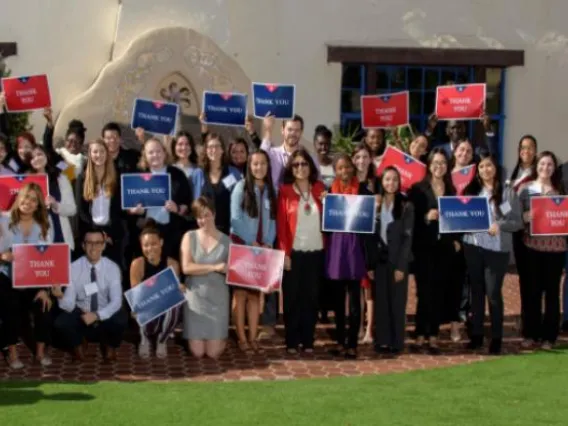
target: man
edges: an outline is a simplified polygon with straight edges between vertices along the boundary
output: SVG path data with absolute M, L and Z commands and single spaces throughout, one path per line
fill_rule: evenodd
M 449 140 L 450 141 L 440 146 L 445 150 L 448 158 L 451 158 L 455 148 L 460 141 L 467 139 L 466 130 L 466 125 L 464 121 L 451 120 L 447 122 L 446 129 L 446 134 Z M 497 149 L 495 145 L 495 135 L 490 117 L 484 113 L 480 120 L 482 123 L 484 131 L 484 140 L 482 144 L 475 147 L 475 152 L 477 156 L 481 150 L 488 150 L 493 156 L 498 156 Z M 434 133 L 438 120 L 437 115 L 433 114 L 429 117 L 427 128 L 425 134 L 430 140 Z M 430 146 L 435 146 L 436 142 L 430 144 Z
M 59 286 L 54 287 L 52 293 L 58 300 L 59 307 L 64 311 L 56 318 L 55 327 L 63 337 L 66 345 L 73 349 L 76 359 L 80 361 L 84 359 L 82 344 L 84 340 L 100 341 L 103 345 L 107 344 L 107 351 L 103 354 L 108 361 L 116 359 L 116 349 L 120 346 L 127 323 L 127 317 L 122 308 L 122 297 L 121 274 L 117 265 L 109 259 L 102 256 L 105 246 L 105 236 L 103 232 L 97 229 L 93 229 L 85 234 L 83 244 L 85 255 L 71 264 L 71 282 L 64 294 Z
M 263 139 L 259 149 L 266 151 L 270 159 L 273 183 L 276 193 L 282 183 L 285 168 L 289 158 L 293 152 L 300 148 L 300 141 L 302 137 L 304 128 L 304 121 L 302 117 L 298 115 L 294 115 L 291 119 L 283 120 L 281 132 L 283 140 L 282 145 L 273 148 L 272 144 L 274 121 L 274 116 L 268 114 L 263 121 Z M 266 294 L 263 313 L 261 318 L 263 326 L 263 331 L 259 334 L 259 339 L 268 339 L 275 335 L 275 326 L 277 321 L 279 304 L 278 293 Z M 319 171 L 317 159 L 312 156 L 314 162 Z
M 120 145 L 122 144 L 121 137 L 121 130 L 119 124 L 112 122 L 108 122 L 102 129 L 101 135 L 114 161 L 118 176 L 124 173 L 133 173 L 137 172 L 137 164 L 139 159 L 140 153 L 134 150 L 129 150 L 125 149 Z

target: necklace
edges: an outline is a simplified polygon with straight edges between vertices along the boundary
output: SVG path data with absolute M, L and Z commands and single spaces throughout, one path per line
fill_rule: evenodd
M 309 186 L 305 197 L 304 194 L 297 184 L 295 183 L 294 185 L 296 189 L 297 189 L 304 204 L 303 209 L 304 207 L 304 212 L 306 215 L 310 215 L 312 211 L 312 209 L 310 203 L 309 204 L 310 193 Z

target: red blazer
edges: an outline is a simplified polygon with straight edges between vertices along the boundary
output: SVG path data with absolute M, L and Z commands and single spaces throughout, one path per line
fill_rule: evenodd
M 294 189 L 293 184 L 284 184 L 279 188 L 278 202 L 278 206 L 276 222 L 277 232 L 277 247 L 285 252 L 287 256 L 290 256 L 292 250 L 297 224 L 297 219 L 298 205 L 300 200 L 300 196 Z M 312 185 L 311 194 L 315 201 L 319 211 L 320 217 L 322 212 L 322 203 L 321 198 L 322 194 L 325 190 L 325 185 L 318 181 Z

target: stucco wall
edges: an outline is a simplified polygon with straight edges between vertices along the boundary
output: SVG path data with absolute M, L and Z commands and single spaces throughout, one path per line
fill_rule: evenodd
M 134 39 L 146 30 L 165 26 L 184 25 L 211 37 L 222 49 L 237 61 L 251 80 L 292 82 L 298 85 L 297 111 L 306 118 L 308 135 L 319 122 L 330 125 L 339 120 L 341 66 L 326 63 L 326 43 L 364 45 L 522 49 L 526 50 L 526 66 L 507 71 L 506 95 L 505 160 L 510 167 L 515 158 L 516 144 L 521 133 L 532 132 L 539 139 L 541 148 L 553 149 L 563 158 L 568 159 L 568 145 L 560 139 L 568 109 L 565 102 L 567 91 L 564 79 L 568 56 L 568 27 L 565 23 L 568 6 L 566 0 L 544 0 L 537 2 L 514 0 L 387 0 L 245 0 L 164 0 L 158 4 L 153 0 L 123 0 L 118 28 L 115 34 L 118 0 L 77 0 L 70 2 L 64 0 L 11 2 L 0 14 L 0 40 L 19 42 L 20 55 L 8 62 L 16 73 L 49 72 L 56 110 L 90 85 L 108 57 L 112 38 L 116 35 L 114 58 L 120 56 Z M 21 25 L 21 16 L 26 16 L 26 25 Z

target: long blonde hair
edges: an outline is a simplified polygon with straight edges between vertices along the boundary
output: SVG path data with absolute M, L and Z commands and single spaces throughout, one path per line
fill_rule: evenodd
M 39 185 L 35 183 L 30 183 L 22 187 L 19 192 L 10 210 L 10 218 L 9 229 L 13 230 L 16 228 L 21 220 L 20 205 L 22 201 L 27 197 L 30 192 L 34 192 L 38 201 L 37 209 L 34 211 L 32 216 L 34 221 L 40 226 L 42 239 L 46 240 L 50 226 L 48 213 L 43 194 Z
M 138 164 L 138 168 L 143 171 L 149 170 L 149 165 L 145 155 L 145 150 L 146 146 L 150 143 L 155 143 L 159 145 L 163 149 L 164 155 L 164 166 L 168 166 L 170 163 L 170 156 L 168 150 L 160 140 L 154 137 L 152 137 L 145 141 L 142 148 L 140 158 Z
M 85 178 L 83 188 L 83 198 L 87 201 L 91 201 L 95 199 L 98 194 L 100 188 L 102 188 L 106 196 L 110 198 L 114 193 L 117 186 L 117 174 L 112 157 L 106 145 L 102 139 L 97 139 L 92 141 L 88 145 L 87 164 L 85 170 Z M 98 145 L 102 147 L 106 153 L 106 161 L 104 167 L 104 173 L 101 182 L 97 182 L 97 176 L 95 170 L 95 165 L 91 157 L 91 149 L 93 145 Z

